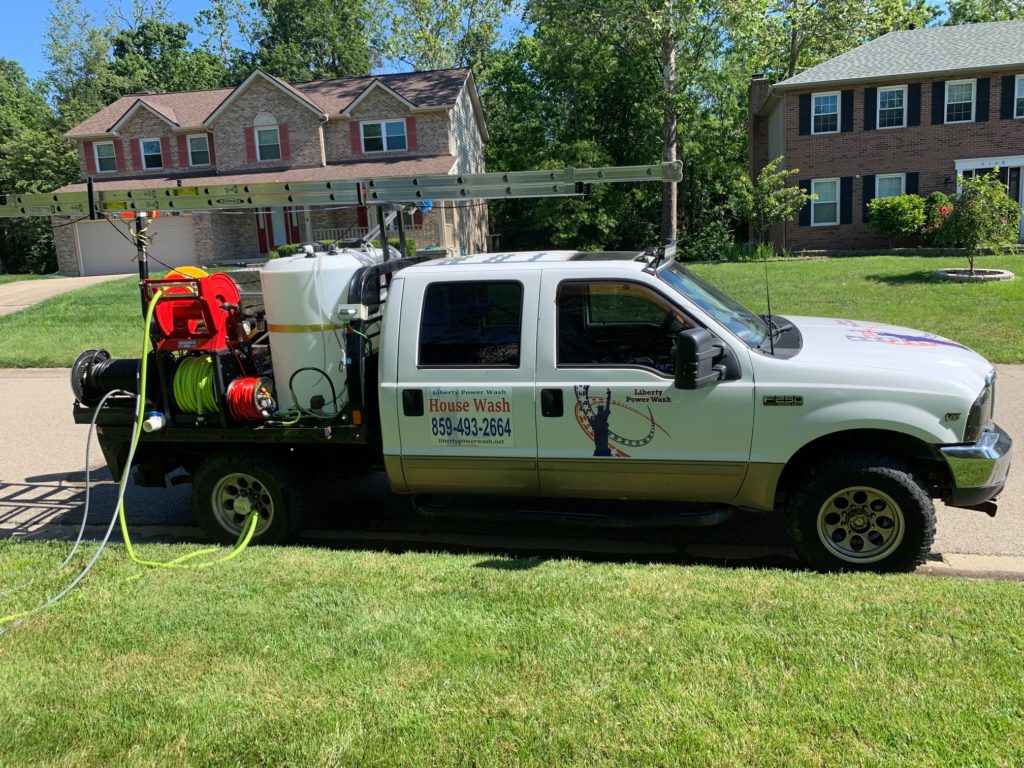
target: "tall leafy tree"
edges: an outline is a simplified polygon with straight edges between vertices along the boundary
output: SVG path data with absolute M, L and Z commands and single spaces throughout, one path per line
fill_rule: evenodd
M 118 86 L 123 92 L 193 90 L 224 85 L 230 79 L 228 66 L 216 55 L 206 50 L 194 48 L 188 39 L 192 29 L 187 23 L 151 17 L 140 20 L 137 25 L 116 32 L 111 39 L 113 59 L 111 69 L 114 76 L 119 79 Z
M 948 17 L 947 24 L 957 24 L 1012 20 L 1024 18 L 1024 0 L 948 0 Z
M 510 10 L 511 0 L 395 0 L 389 11 L 391 19 L 389 33 L 385 46 L 386 55 L 417 70 L 435 69 L 479 64 L 488 51 L 498 43 L 502 24 Z
M 50 96 L 64 126 L 71 127 L 103 107 L 112 100 L 113 80 L 108 53 L 113 29 L 110 24 L 98 22 L 86 8 L 81 0 L 54 0 L 43 45 L 50 66 L 43 77 Z

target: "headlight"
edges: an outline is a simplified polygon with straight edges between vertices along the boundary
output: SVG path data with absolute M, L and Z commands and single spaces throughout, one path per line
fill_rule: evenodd
M 986 384 L 972 406 L 966 424 L 963 441 L 967 443 L 974 443 L 978 441 L 983 430 L 991 424 L 994 410 L 995 384 L 996 371 L 993 369 L 986 379 Z

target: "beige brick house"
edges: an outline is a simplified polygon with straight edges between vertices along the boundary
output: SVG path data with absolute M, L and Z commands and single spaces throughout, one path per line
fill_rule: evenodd
M 64 135 L 78 146 L 82 180 L 57 191 L 82 191 L 91 176 L 96 190 L 175 186 L 193 186 L 484 172 L 483 146 L 488 134 L 472 73 L 465 68 L 289 84 L 256 69 L 236 88 L 185 92 L 134 94 L 120 98 Z M 365 235 L 371 223 L 366 208 L 278 208 L 256 210 L 221 210 L 160 217 L 154 223 L 153 257 L 171 265 L 255 258 L 282 244 L 329 239 L 352 239 Z M 53 216 L 59 268 L 64 274 L 98 274 L 134 271 L 133 248 L 109 221 L 75 221 Z M 429 211 L 404 214 L 408 236 L 420 247 L 442 247 L 454 254 L 487 250 L 487 206 L 446 203 Z
M 772 86 L 761 76 L 751 81 L 749 108 L 749 171 L 753 178 L 772 157 L 784 156 L 783 167 L 800 169 L 796 181 L 818 199 L 803 208 L 798 221 L 774 228 L 772 238 L 777 247 L 792 249 L 869 249 L 886 245 L 867 221 L 867 203 L 873 198 L 907 193 L 956 192 L 961 177 L 998 167 L 1009 194 L 1024 207 L 1021 177 L 1024 166 L 1024 21 L 1009 21 L 893 32 Z

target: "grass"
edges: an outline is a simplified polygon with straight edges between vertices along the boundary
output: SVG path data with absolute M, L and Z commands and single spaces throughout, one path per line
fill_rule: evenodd
M 57 279 L 63 276 L 58 275 L 46 275 L 24 274 L 0 274 L 0 285 L 7 283 L 29 280 L 48 279 Z
M 137 571 L 116 547 L 70 599 L 0 638 L 0 765 L 256 766 L 481 765 L 907 766 L 1024 764 L 1024 678 L 1020 675 L 1024 589 L 1016 583 L 778 572 L 433 554 L 392 554 L 277 548 L 253 549 L 229 564 L 198 572 Z M 6 610 L 28 607 L 56 589 L 55 576 L 20 591 L 13 586 L 54 571 L 66 544 L 1 542 L 1 602 Z M 188 547 L 149 546 L 144 555 L 168 558 Z
M 1009 269 L 1018 276 L 1013 282 L 958 284 L 932 279 L 932 272 L 942 267 L 966 267 L 966 258 L 870 257 L 769 262 L 768 267 L 773 311 L 783 315 L 816 315 L 890 323 L 930 331 L 966 344 L 993 362 L 1024 363 L 1024 335 L 1021 331 L 1021 319 L 1024 314 L 1024 254 L 978 257 L 976 267 Z M 742 263 L 688 265 L 698 274 L 717 284 L 756 312 L 766 311 L 764 264 Z
M 1024 363 L 1024 337 L 1019 328 L 1024 310 L 1024 255 L 980 256 L 977 266 L 1006 268 L 1021 276 L 1007 283 L 957 284 L 933 280 L 934 270 L 944 266 L 960 266 L 963 259 L 888 257 L 779 261 L 769 263 L 773 310 L 779 314 L 832 316 L 897 324 L 934 332 L 966 344 L 993 362 Z M 68 367 L 83 349 L 104 347 L 115 357 L 138 357 L 140 347 L 141 319 L 136 281 L 128 277 L 54 297 L 32 308 L 0 318 L 0 367 Z M 718 263 L 688 265 L 756 311 L 766 311 L 763 265 L 755 263 Z

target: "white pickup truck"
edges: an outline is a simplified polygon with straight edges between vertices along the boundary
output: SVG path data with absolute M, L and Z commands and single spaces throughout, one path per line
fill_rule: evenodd
M 1011 439 L 994 424 L 995 371 L 985 359 L 956 342 L 919 331 L 860 320 L 756 315 L 655 248 L 642 254 L 557 251 L 488 254 L 442 259 L 390 269 L 385 299 L 376 267 L 359 266 L 346 296 L 323 286 L 324 270 L 345 254 L 276 260 L 264 274 L 269 350 L 248 346 L 231 352 L 270 357 L 297 335 L 333 337 L 344 348 L 308 347 L 308 358 L 325 361 L 322 373 L 338 380 L 327 389 L 312 376 L 307 390 L 297 394 L 288 375 L 292 405 L 302 412 L 299 424 L 272 418 L 254 426 L 177 413 L 172 401 L 167 428 L 142 435 L 139 480 L 163 483 L 165 473 L 182 465 L 192 475 L 196 515 L 213 537 L 231 541 L 250 510 L 261 512 L 256 537 L 268 542 L 293 536 L 302 522 L 298 489 L 315 456 L 384 470 L 394 491 L 412 494 L 458 494 L 664 501 L 682 524 L 731 510 L 784 511 L 797 549 L 807 566 L 823 570 L 909 571 L 924 560 L 936 531 L 932 499 L 993 514 L 1009 468 Z M 314 305 L 322 326 L 274 317 L 273 272 L 310 275 L 304 308 Z M 116 476 L 123 466 L 129 430 L 114 406 L 99 420 L 101 444 Z M 286 386 L 275 359 L 278 400 Z M 374 301 L 359 298 L 369 284 L 377 292 Z M 84 422 L 91 409 L 78 405 Z

